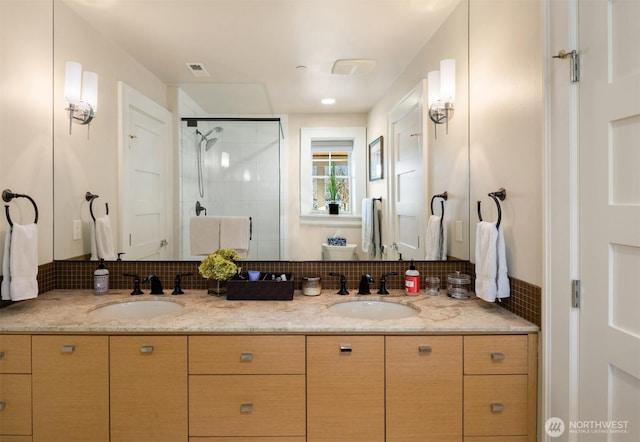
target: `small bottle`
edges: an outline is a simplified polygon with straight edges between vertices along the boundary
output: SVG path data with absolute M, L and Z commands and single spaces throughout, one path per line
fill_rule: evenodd
M 100 259 L 99 267 L 94 271 L 94 295 L 106 295 L 109 290 L 109 271 L 105 267 L 104 263 L 104 259 Z
M 419 294 L 420 290 L 420 273 L 416 270 L 413 259 L 411 262 L 409 269 L 405 273 L 405 292 L 410 295 L 415 295 Z

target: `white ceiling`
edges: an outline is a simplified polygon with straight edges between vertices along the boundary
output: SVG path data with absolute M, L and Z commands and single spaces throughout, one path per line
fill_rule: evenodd
M 368 112 L 412 60 L 460 0 L 62 0 L 106 36 L 112 39 L 168 85 L 179 85 L 211 114 L 265 114 L 329 112 L 334 113 Z M 336 59 L 376 59 L 376 66 L 372 73 L 362 75 L 332 75 L 331 70 Z M 203 63 L 210 74 L 208 78 L 196 78 L 184 63 Z M 322 105 L 319 100 L 326 97 L 336 98 L 336 103 L 330 106 Z M 306 66 L 306 70 L 295 69 L 301 65 Z

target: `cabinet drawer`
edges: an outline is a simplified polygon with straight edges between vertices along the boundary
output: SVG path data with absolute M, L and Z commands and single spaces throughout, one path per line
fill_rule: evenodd
M 528 399 L 527 390 L 528 382 L 527 375 L 499 375 L 481 376 L 464 376 L 464 436 L 483 435 L 527 435 L 527 413 Z
M 478 436 L 476 437 L 465 437 L 463 442 L 529 442 L 528 436 Z
M 305 374 L 305 336 L 191 336 L 189 340 L 189 374 Z
M 0 335 L 0 373 L 31 373 L 31 336 L 27 335 Z
M 31 442 L 33 441 L 32 436 L 28 436 L 8 435 L 0 435 L 0 442 Z
M 276 437 L 253 437 L 248 441 L 241 441 L 236 437 L 191 437 L 188 442 L 306 442 L 306 438 L 304 436 L 298 437 L 295 436 L 291 437 L 285 437 L 280 436 Z M 3 442 L 1 438 L 0 437 L 0 442 Z
M 2 374 L 0 377 L 0 434 L 23 435 L 30 435 L 32 422 L 31 391 L 31 375 L 27 374 Z
M 528 366 L 528 342 L 527 335 L 506 335 L 500 336 L 493 335 L 489 336 L 464 336 L 464 374 L 526 374 Z
M 189 379 L 189 436 L 232 436 L 241 437 L 264 436 L 305 436 L 305 375 L 191 375 Z

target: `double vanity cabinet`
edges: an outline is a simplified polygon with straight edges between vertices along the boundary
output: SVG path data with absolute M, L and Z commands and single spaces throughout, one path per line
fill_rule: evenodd
M 413 335 L 351 334 L 0 334 L 0 442 L 143 442 L 239 442 L 393 441 L 484 442 L 530 442 L 536 440 L 537 332 L 514 334 L 420 334 Z

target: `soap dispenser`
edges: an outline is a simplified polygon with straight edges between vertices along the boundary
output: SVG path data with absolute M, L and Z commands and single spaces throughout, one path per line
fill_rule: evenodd
M 94 272 L 94 295 L 104 295 L 108 294 L 109 290 L 109 271 L 105 267 L 104 263 L 104 259 L 100 259 L 98 267 Z
M 405 293 L 411 295 L 415 295 L 419 294 L 420 290 L 420 273 L 416 270 L 413 259 L 411 260 L 410 267 L 405 273 Z

